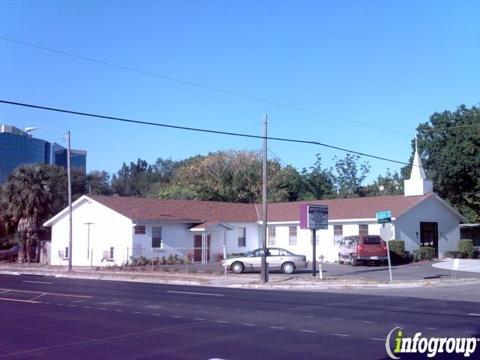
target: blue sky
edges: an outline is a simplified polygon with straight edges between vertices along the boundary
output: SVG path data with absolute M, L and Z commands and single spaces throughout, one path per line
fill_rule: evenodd
M 261 134 L 263 113 L 269 114 L 269 135 L 312 140 L 408 162 L 416 126 L 436 111 L 453 110 L 460 104 L 479 105 L 480 28 L 478 24 L 479 1 L 154 1 L 4 1 L 0 2 L 0 37 L 6 37 L 167 76 L 237 92 L 352 120 L 346 121 L 245 99 L 64 56 L 0 40 L 0 99 L 23 102 L 157 122 L 256 134 Z M 118 171 L 122 163 L 142 158 L 153 163 L 158 157 L 178 159 L 223 149 L 258 150 L 262 144 L 257 140 L 183 132 L 177 130 L 147 127 L 18 108 L 0 104 L 0 122 L 20 127 L 33 126 L 72 132 L 72 147 L 88 150 L 88 170 Z M 269 149 L 283 161 L 300 169 L 313 165 L 316 153 L 321 153 L 326 167 L 334 156 L 343 157 L 344 153 L 314 146 L 270 142 Z M 368 159 L 372 168 L 369 180 L 399 165 Z M 57 134 L 43 131 L 35 135 L 46 139 L 58 138 Z

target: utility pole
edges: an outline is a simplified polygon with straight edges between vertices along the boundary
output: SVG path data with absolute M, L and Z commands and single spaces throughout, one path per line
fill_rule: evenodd
M 71 172 L 71 148 L 70 131 L 68 131 L 66 135 L 67 137 L 67 175 L 68 197 L 69 219 L 69 231 L 68 233 L 69 245 L 68 272 L 72 272 L 72 233 L 72 195 Z
M 261 232 L 262 246 L 263 252 L 261 262 L 261 277 L 263 282 L 266 283 L 268 282 L 268 266 L 266 261 L 267 243 L 267 222 L 268 218 L 267 213 L 268 209 L 267 198 L 267 116 L 265 113 L 263 123 L 264 127 L 263 148 L 263 173 L 262 196 L 263 201 L 262 206 L 262 221 Z

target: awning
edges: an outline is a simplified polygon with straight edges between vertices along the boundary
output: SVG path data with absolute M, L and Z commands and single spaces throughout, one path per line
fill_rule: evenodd
M 236 228 L 229 225 L 225 223 L 221 222 L 208 221 L 210 222 L 205 222 L 194 226 L 189 229 L 190 231 L 195 232 L 213 232 L 224 231 L 233 230 Z

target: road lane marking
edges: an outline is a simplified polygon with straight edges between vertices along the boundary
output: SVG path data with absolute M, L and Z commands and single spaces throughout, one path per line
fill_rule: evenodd
M 316 331 L 312 330 L 302 329 L 299 331 L 306 333 L 316 333 Z
M 312 319 L 316 317 L 309 315 L 305 316 L 307 318 L 311 318 Z
M 470 313 L 467 315 L 472 316 L 480 316 L 480 314 L 478 313 Z
M 268 328 L 279 330 L 284 330 L 285 328 L 284 327 L 276 326 L 271 326 Z
M 385 339 L 377 338 L 372 338 L 374 337 L 370 338 L 370 340 L 379 341 L 385 342 Z
M 163 316 L 161 314 L 155 313 L 152 315 L 157 316 Z
M 433 327 L 425 327 L 425 329 L 430 330 L 437 330 L 437 328 Z
M 201 321 L 205 321 L 207 319 L 201 318 L 193 318 L 193 320 Z
M 226 323 L 224 324 L 229 323 L 229 321 L 223 320 L 215 320 L 216 323 Z
M 246 326 L 250 326 L 251 327 L 256 326 L 256 324 L 250 323 L 243 323 L 240 325 Z
M 116 312 L 124 312 L 124 310 L 120 309 L 115 309 Z
M 334 333 L 333 334 L 334 336 L 347 337 L 350 335 L 348 334 Z
M 53 284 L 52 282 L 36 281 L 23 280 L 20 282 L 26 283 L 41 284 L 49 284 L 49 285 Z
M 93 297 L 91 296 L 85 295 L 65 294 L 61 293 L 45 292 L 40 291 L 22 290 L 16 289 L 0 288 L 0 291 L 4 290 L 7 291 L 24 293 L 39 294 L 44 294 L 52 296 L 74 297 L 83 298 L 87 298 L 89 299 Z
M 333 320 L 337 321 L 341 321 L 344 319 L 336 317 L 334 318 L 333 319 Z
M 183 317 L 179 315 L 178 315 L 174 315 L 170 317 L 175 318 L 179 319 Z
M 16 299 L 4 298 L 0 298 L 0 300 L 7 301 L 18 302 L 29 303 L 33 304 L 40 303 L 39 301 L 27 300 Z
M 142 312 L 135 311 L 132 313 L 137 314 L 142 314 Z
M 106 308 L 100 307 L 96 309 L 100 310 L 108 310 Z
M 371 321 L 363 321 L 364 323 L 368 324 L 372 324 L 375 322 Z
M 191 292 L 183 291 L 167 291 L 167 293 L 180 294 L 194 295 L 207 296 L 214 296 L 223 297 L 224 295 L 225 294 L 211 293 Z

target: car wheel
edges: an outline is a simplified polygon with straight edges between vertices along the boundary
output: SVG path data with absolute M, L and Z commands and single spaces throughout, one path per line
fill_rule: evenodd
M 350 260 L 352 266 L 357 266 L 359 263 L 360 262 L 356 259 L 352 257 L 350 257 L 351 262 Z
M 294 272 L 295 268 L 294 264 L 290 262 L 286 262 L 288 263 L 284 263 L 281 268 L 283 273 L 288 274 L 292 274 Z
M 243 272 L 244 270 L 244 265 L 240 262 L 236 262 L 231 265 L 231 270 L 235 273 L 239 274 Z

